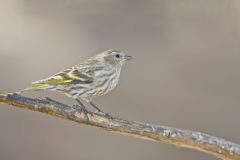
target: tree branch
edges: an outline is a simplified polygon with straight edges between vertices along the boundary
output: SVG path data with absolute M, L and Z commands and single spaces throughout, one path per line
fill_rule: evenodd
M 231 142 L 226 140 L 203 133 L 175 128 L 144 123 L 133 121 L 126 120 L 119 118 L 103 115 L 102 115 L 88 111 L 85 112 L 77 108 L 71 107 L 48 98 L 42 99 L 33 99 L 22 96 L 17 94 L 5 93 L 0 93 L 0 104 L 9 104 L 7 105 L 23 108 L 40 112 L 50 115 L 74 121 L 83 124 L 103 129 L 108 131 L 117 133 L 119 134 L 132 136 L 144 139 L 167 143 L 180 147 L 190 148 L 196 150 L 212 155 L 221 159 L 230 160 L 240 160 L 240 145 Z

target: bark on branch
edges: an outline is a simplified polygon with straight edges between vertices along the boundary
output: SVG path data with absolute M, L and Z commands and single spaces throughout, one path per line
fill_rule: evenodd
M 103 129 L 108 131 L 113 132 L 124 135 L 127 135 L 154 141 L 162 142 L 175 145 L 175 146 L 188 148 L 196 150 L 212 155 L 221 159 L 228 160 L 240 160 L 240 145 L 231 142 L 226 140 L 203 133 L 175 128 L 144 123 L 133 121 L 131 121 L 115 117 L 111 117 L 94 113 L 89 111 L 85 112 L 82 111 L 77 108 L 71 107 L 48 98 L 42 99 L 33 99 L 22 96 L 17 94 L 5 93 L 0 93 L 0 104 L 7 104 L 11 106 L 19 107 L 44 113 L 54 116 L 59 117 L 79 123 Z

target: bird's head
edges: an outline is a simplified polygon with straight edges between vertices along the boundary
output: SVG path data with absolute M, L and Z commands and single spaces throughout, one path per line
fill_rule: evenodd
M 118 65 L 118 64 L 122 65 L 123 64 L 127 61 L 132 59 L 132 57 L 128 55 L 127 55 L 123 52 L 119 50 L 114 49 L 110 49 L 110 50 L 105 51 L 100 54 L 101 57 L 102 55 L 102 59 L 103 57 L 105 61 L 113 65 Z

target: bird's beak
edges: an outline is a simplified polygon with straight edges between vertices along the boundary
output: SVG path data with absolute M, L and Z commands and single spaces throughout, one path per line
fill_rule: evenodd
M 132 60 L 133 59 L 132 56 L 130 56 L 126 55 L 125 57 L 124 55 L 125 60 Z

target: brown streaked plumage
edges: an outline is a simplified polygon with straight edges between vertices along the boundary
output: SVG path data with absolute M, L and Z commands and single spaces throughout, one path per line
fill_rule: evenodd
M 71 68 L 65 70 L 45 79 L 33 82 L 31 87 L 25 89 L 22 91 L 33 90 L 44 90 L 57 91 L 75 99 L 79 102 L 82 107 L 84 107 L 79 98 L 89 103 L 99 111 L 101 110 L 92 102 L 92 98 L 103 95 L 114 89 L 118 83 L 121 70 L 122 66 L 126 61 L 132 58 L 121 51 L 112 49 L 103 52 L 76 65 Z

